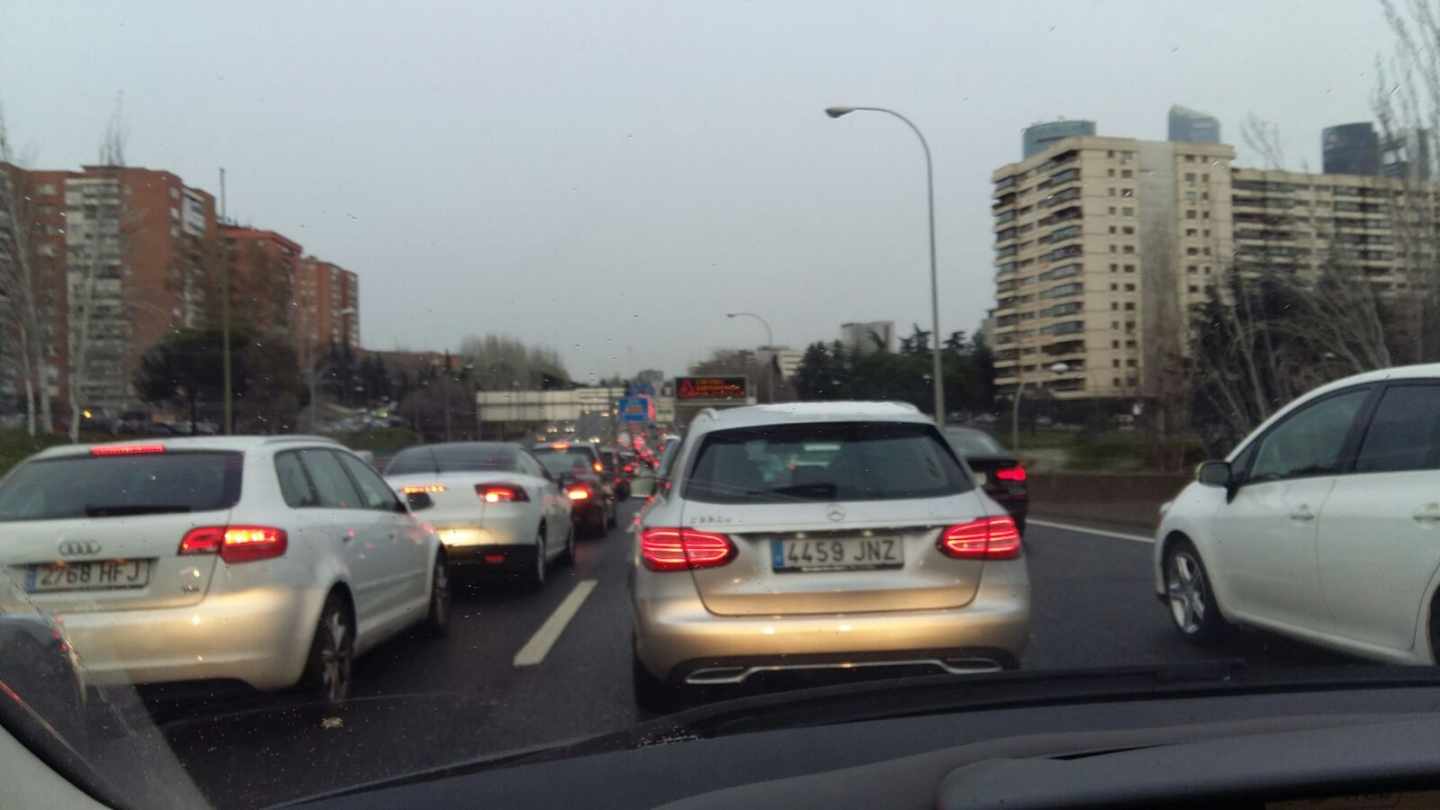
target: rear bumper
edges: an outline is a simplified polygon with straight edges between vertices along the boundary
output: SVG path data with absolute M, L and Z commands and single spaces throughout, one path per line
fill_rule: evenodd
M 201 680 L 240 680 L 257 689 L 270 690 L 293 686 L 302 675 L 325 590 L 266 588 L 227 594 L 211 594 L 198 604 L 190 607 L 62 614 L 58 617 L 79 658 L 88 684 L 97 686 Z
M 918 662 L 940 661 L 960 672 L 1016 666 L 1028 638 L 1030 595 L 1024 559 L 1011 562 L 987 564 L 974 599 L 964 607 L 936 610 L 782 616 L 717 616 L 706 610 L 688 577 L 668 583 L 659 598 L 638 599 L 634 602 L 636 655 L 651 673 L 671 683 L 699 682 L 694 673 L 736 667 L 747 669 L 800 668 L 809 663 L 828 667 L 861 666 L 907 666 Z M 723 683 L 719 675 L 703 674 L 704 682 Z
M 430 521 L 438 538 L 445 547 L 447 555 L 453 559 L 456 554 L 465 554 L 467 549 L 528 544 L 533 543 L 537 528 L 533 523 L 533 518 L 526 514 L 506 515 L 488 515 L 482 520 L 468 519 L 456 520 L 434 519 Z
M 537 550 L 535 544 L 495 544 L 460 546 L 446 546 L 446 559 L 451 568 L 469 573 L 477 573 L 488 572 L 498 574 L 528 573 L 535 570 L 535 557 Z

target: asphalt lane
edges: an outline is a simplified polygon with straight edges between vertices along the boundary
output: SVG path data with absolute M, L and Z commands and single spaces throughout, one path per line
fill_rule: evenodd
M 631 536 L 624 531 L 636 505 L 622 507 L 621 526 L 602 539 L 580 541 L 574 566 L 554 568 L 543 590 L 478 582 L 457 589 L 450 635 L 436 640 L 413 633 L 381 646 L 357 662 L 355 701 L 342 713 L 325 717 L 287 696 L 229 694 L 199 701 L 158 692 L 121 707 L 134 735 L 100 745 L 98 757 L 115 769 L 141 758 L 145 768 L 174 771 L 174 778 L 189 780 L 210 803 L 223 808 L 259 806 L 461 760 L 626 728 L 641 718 L 632 704 L 626 575 Z M 1150 593 L 1150 545 L 1100 534 L 1033 525 L 1026 538 L 1033 593 L 1032 637 L 1021 666 L 1030 670 L 1176 663 L 1241 656 L 1253 665 L 1283 667 L 1334 664 L 1348 659 L 1260 633 L 1241 633 L 1220 649 L 1199 649 L 1177 637 L 1163 608 Z M 538 664 L 516 667 L 516 655 L 578 587 L 589 580 L 588 594 Z

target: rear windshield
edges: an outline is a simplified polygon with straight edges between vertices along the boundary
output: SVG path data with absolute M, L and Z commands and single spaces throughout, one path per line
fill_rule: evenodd
M 63 519 L 85 517 L 115 517 L 148 514 L 198 512 L 230 509 L 239 501 L 243 458 L 240 452 L 188 451 L 141 455 L 104 457 L 70 456 L 38 460 L 20 465 L 0 483 L 0 521 Z
M 955 449 L 962 455 L 989 455 L 1006 454 L 1005 449 L 990 435 L 982 431 L 970 429 L 946 429 L 945 435 Z
M 553 448 L 544 447 L 535 449 L 533 453 L 544 466 L 552 475 L 571 474 L 578 472 L 591 473 L 594 457 L 589 449 L 575 448 L 561 450 Z
M 472 443 L 413 447 L 402 451 L 394 457 L 386 467 L 385 475 L 392 476 L 415 474 L 435 474 L 451 472 L 510 472 L 515 470 L 517 465 L 518 448 L 513 445 L 500 443 Z
M 961 493 L 972 488 L 962 468 L 931 425 L 883 422 L 879 423 L 814 423 L 717 431 L 706 436 L 691 469 L 682 495 L 690 500 L 719 503 L 841 500 L 848 501 L 935 497 Z

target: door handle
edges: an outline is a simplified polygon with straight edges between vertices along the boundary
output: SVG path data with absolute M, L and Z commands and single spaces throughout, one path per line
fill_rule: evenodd
M 1440 522 L 1440 503 L 1432 503 L 1426 504 L 1416 511 L 1412 516 L 1417 523 L 1433 525 Z
M 1314 513 L 1310 511 L 1308 505 L 1301 504 L 1289 515 L 1292 520 L 1305 522 L 1312 521 L 1315 517 Z

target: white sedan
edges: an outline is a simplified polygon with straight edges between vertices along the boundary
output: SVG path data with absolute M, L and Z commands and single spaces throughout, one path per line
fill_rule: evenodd
M 228 679 L 269 690 L 305 684 L 326 704 L 341 704 L 350 694 L 354 657 L 418 622 L 441 634 L 449 624 L 450 596 L 442 548 L 371 467 L 337 443 L 308 436 L 168 438 L 102 445 L 70 445 L 48 449 L 17 466 L 0 483 L 0 573 L 26 593 L 29 603 L 60 621 L 83 666 L 87 682 L 97 685 Z
M 1292 402 L 1253 432 L 1224 460 L 1202 464 L 1196 478 L 1165 510 L 1156 538 L 1153 586 L 1183 637 L 1198 641 L 1216 640 L 1230 622 L 1253 626 L 1364 657 L 1398 663 L 1433 664 L 1440 649 L 1440 609 L 1436 596 L 1440 575 L 1440 364 L 1373 371 L 1328 384 Z
M 412 509 L 433 527 L 445 547 L 449 565 L 473 571 L 518 575 L 536 587 L 543 586 L 550 563 L 574 561 L 575 536 L 569 497 L 535 457 L 520 445 L 494 442 L 461 442 L 415 446 L 401 451 L 387 465 L 385 475 L 391 486 L 408 500 Z

